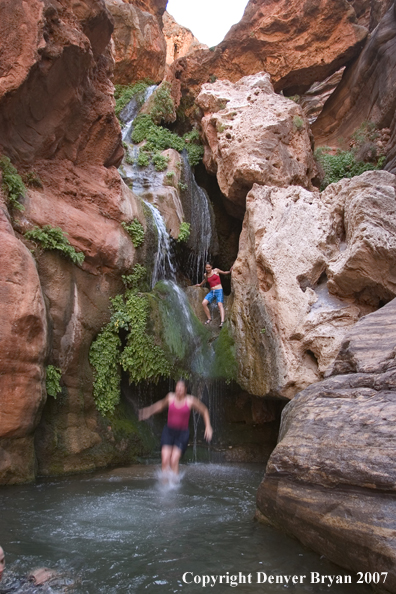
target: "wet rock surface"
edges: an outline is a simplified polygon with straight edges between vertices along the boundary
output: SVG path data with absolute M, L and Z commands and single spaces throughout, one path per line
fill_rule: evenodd
M 396 592 L 394 525 L 395 510 L 396 469 L 394 461 L 396 408 L 395 401 L 396 303 L 394 299 L 380 310 L 361 319 L 346 335 L 330 375 L 325 381 L 310 386 L 293 399 L 284 410 L 278 444 L 267 465 L 267 473 L 258 491 L 257 508 L 266 519 L 300 539 L 306 545 L 346 568 L 358 571 L 363 567 L 368 571 L 389 571 L 384 589 L 391 592 Z

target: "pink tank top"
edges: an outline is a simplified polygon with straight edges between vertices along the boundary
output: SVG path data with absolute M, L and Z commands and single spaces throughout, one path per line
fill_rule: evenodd
M 220 276 L 214 273 L 214 274 L 209 277 L 207 277 L 207 281 L 209 284 L 211 289 L 213 289 L 214 286 L 221 284 Z
M 190 414 L 190 408 L 186 402 L 179 408 L 175 406 L 174 401 L 169 404 L 168 411 L 168 420 L 167 422 L 168 426 L 175 429 L 184 430 L 188 429 L 189 420 Z

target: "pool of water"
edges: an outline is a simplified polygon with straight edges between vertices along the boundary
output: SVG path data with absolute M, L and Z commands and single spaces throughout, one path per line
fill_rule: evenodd
M 185 592 L 228 592 L 236 590 L 245 594 L 292 592 L 297 593 L 365 594 L 371 591 L 367 587 L 354 584 L 327 585 L 311 584 L 307 578 L 303 584 L 257 583 L 257 571 L 276 576 L 318 573 L 322 575 L 343 575 L 343 571 L 279 532 L 254 521 L 255 495 L 263 474 L 263 467 L 209 464 L 192 464 L 182 466 L 182 478 L 179 485 L 162 484 L 157 466 L 137 466 L 64 479 L 47 480 L 31 485 L 1 488 L 0 542 L 6 553 L 7 567 L 0 590 L 12 575 L 24 575 L 34 567 L 47 566 L 74 580 L 72 591 L 81 594 L 99 594 L 155 592 L 162 594 Z M 191 581 L 205 575 L 228 575 L 252 575 L 251 582 L 233 587 L 229 584 L 207 586 Z

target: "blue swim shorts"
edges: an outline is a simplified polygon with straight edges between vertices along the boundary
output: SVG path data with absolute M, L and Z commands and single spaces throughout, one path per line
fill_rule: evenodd
M 212 290 L 207 294 L 205 298 L 208 302 L 208 303 L 212 303 L 215 299 L 218 303 L 223 303 L 224 301 L 223 294 L 223 290 L 221 289 L 216 289 Z

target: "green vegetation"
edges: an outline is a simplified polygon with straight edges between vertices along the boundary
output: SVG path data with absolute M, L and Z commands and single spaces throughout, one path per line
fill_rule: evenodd
M 31 230 L 26 232 L 25 235 L 26 239 L 31 240 L 43 249 L 46 250 L 56 251 L 68 258 L 75 264 L 81 265 L 85 258 L 84 254 L 81 252 L 77 252 L 73 246 L 70 243 L 62 229 L 58 227 L 51 227 L 50 225 L 46 225 L 41 228 L 36 226 Z
M 116 102 L 115 113 L 118 119 L 121 112 L 127 104 L 131 101 L 132 97 L 136 98 L 138 105 L 143 105 L 145 94 L 147 87 L 152 85 L 155 83 L 152 81 L 147 79 L 138 82 L 133 85 L 115 85 L 115 91 L 114 95 Z
M 321 185 L 321 190 L 324 190 L 329 184 L 337 182 L 344 178 L 351 178 L 360 175 L 366 171 L 381 169 L 386 158 L 380 157 L 376 164 L 357 161 L 355 155 L 355 151 L 344 151 L 338 150 L 334 155 L 329 152 L 331 149 L 327 147 L 320 147 L 315 152 L 315 157 L 322 167 L 324 172 L 324 178 Z
M 21 177 L 18 173 L 16 169 L 11 163 L 10 159 L 3 155 L 0 159 L 0 169 L 2 173 L 2 187 L 9 205 L 20 211 L 24 211 L 24 207 L 19 203 L 20 199 L 25 196 L 26 189 Z
M 293 124 L 297 129 L 298 130 L 302 130 L 304 127 L 304 122 L 303 118 L 297 115 L 296 114 L 293 118 Z
M 52 365 L 48 365 L 46 369 L 46 387 L 47 395 L 51 395 L 55 400 L 62 391 L 60 384 L 61 374 L 61 370 Z
M 165 156 L 158 152 L 155 152 L 152 157 L 152 161 L 154 165 L 156 171 L 164 171 L 167 167 L 169 161 L 169 157 Z
M 165 174 L 164 179 L 164 185 L 173 186 L 174 186 L 174 183 L 175 175 L 174 171 L 169 171 Z
M 215 355 L 212 373 L 212 377 L 226 379 L 227 383 L 233 380 L 236 380 L 238 367 L 235 355 L 235 343 L 229 332 L 227 323 L 222 329 L 219 336 L 214 345 Z
M 150 115 L 155 124 L 160 124 L 162 120 L 167 121 L 171 121 L 174 116 L 175 109 L 173 100 L 171 96 L 171 87 L 170 83 L 165 81 L 158 88 L 153 95 L 153 103 L 152 107 L 150 111 Z
M 120 399 L 120 389 L 121 367 L 129 373 L 130 383 L 137 383 L 144 380 L 156 382 L 162 376 L 169 376 L 171 372 L 171 367 L 162 348 L 157 344 L 154 338 L 148 331 L 148 327 L 150 308 L 148 294 L 139 292 L 145 286 L 147 274 L 146 269 L 140 265 L 136 265 L 131 274 L 123 277 L 126 288 L 125 294 L 116 296 L 111 302 L 112 315 L 110 321 L 91 345 L 90 354 L 90 361 L 94 369 L 94 396 L 97 408 L 104 415 L 113 413 Z M 120 330 L 126 333 L 125 346 L 123 347 L 119 334 Z
M 210 83 L 212 83 L 216 82 L 217 78 L 218 77 L 214 75 L 210 75 L 209 80 Z
M 122 222 L 121 225 L 127 232 L 130 236 L 133 244 L 135 248 L 140 247 L 144 242 L 144 238 L 145 234 L 144 229 L 142 225 L 138 219 L 134 218 L 132 222 L 128 223 Z
M 190 236 L 191 228 L 191 227 L 190 223 L 184 222 L 182 222 L 179 229 L 179 234 L 177 240 L 178 243 L 187 242 Z
M 43 188 L 43 184 L 40 178 L 36 172 L 34 171 L 29 171 L 23 176 L 23 180 L 26 185 L 30 187 L 39 188 Z
M 150 159 L 149 155 L 141 150 L 140 149 L 139 154 L 137 159 L 137 163 L 139 167 L 146 167 L 149 165 Z
M 182 190 L 182 192 L 187 190 L 188 189 L 188 185 L 180 181 L 178 184 L 178 187 L 181 192 Z
M 131 136 L 132 142 L 136 144 L 146 141 L 140 151 L 139 158 L 143 151 L 147 156 L 146 164 L 140 166 L 147 166 L 150 158 L 157 160 L 156 154 L 170 148 L 180 152 L 186 148 L 191 166 L 197 165 L 202 158 L 204 153 L 203 145 L 201 145 L 198 131 L 194 130 L 181 137 L 167 129 L 156 124 L 151 116 L 147 114 L 139 114 L 134 121 L 134 127 Z
M 352 135 L 352 139 L 350 143 L 351 149 L 347 151 L 338 149 L 335 151 L 329 147 L 319 147 L 315 152 L 315 158 L 322 167 L 324 174 L 324 178 L 321 185 L 321 191 L 331 183 L 335 183 L 344 178 L 350 178 L 360 175 L 366 171 L 377 170 L 383 167 L 385 160 L 383 149 L 380 149 L 375 142 L 379 136 L 379 131 L 374 123 L 365 121 L 361 125 Z

